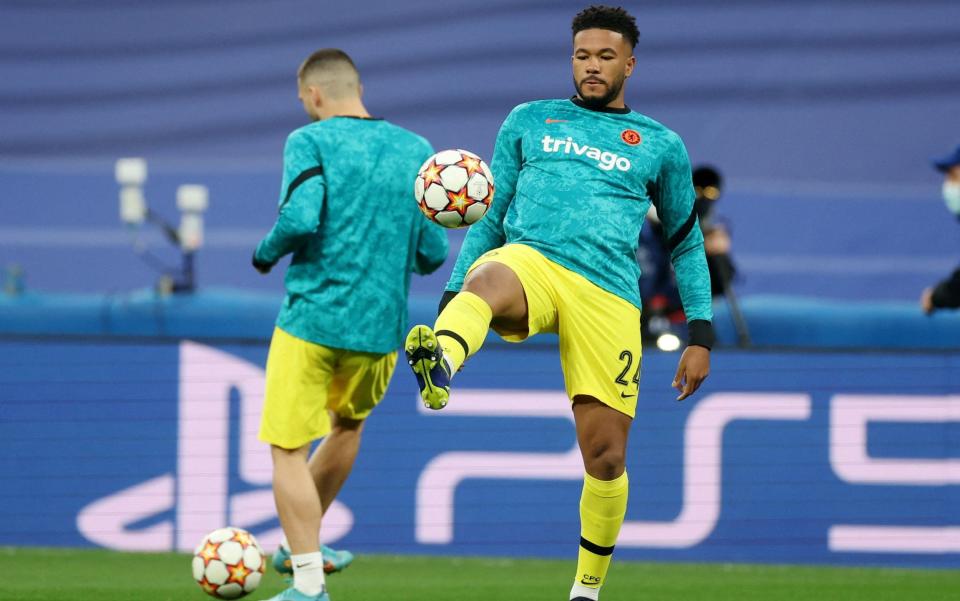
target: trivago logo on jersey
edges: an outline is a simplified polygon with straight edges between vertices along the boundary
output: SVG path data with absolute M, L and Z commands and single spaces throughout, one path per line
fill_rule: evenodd
M 631 162 L 626 158 L 612 152 L 602 150 L 595 147 L 579 144 L 570 137 L 560 139 L 545 134 L 541 142 L 544 152 L 582 155 L 597 161 L 599 168 L 606 171 L 615 169 L 625 172 L 631 170 Z

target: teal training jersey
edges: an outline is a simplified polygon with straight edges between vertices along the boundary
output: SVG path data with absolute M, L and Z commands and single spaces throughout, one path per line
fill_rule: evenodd
M 695 199 L 688 156 L 679 136 L 654 120 L 628 109 L 590 110 L 571 100 L 545 100 L 521 104 L 509 114 L 498 134 L 491 166 L 496 186 L 495 197 L 487 216 L 470 228 L 446 289 L 459 290 L 469 267 L 482 253 L 510 242 L 532 246 L 553 261 L 587 278 L 591 282 L 639 307 L 639 268 L 636 258 L 640 229 L 652 202 L 665 228 L 687 320 L 712 320 L 710 279 L 703 248 L 703 239 L 694 208 Z
M 410 273 L 427 274 L 437 269 L 447 257 L 448 243 L 445 231 L 422 216 L 413 196 L 413 183 L 419 166 L 434 152 L 426 139 L 380 119 L 336 117 L 296 129 L 286 141 L 278 221 L 254 251 L 256 261 L 272 264 L 288 253 L 294 254 L 285 277 L 286 295 L 276 325 L 297 338 L 331 347 L 364 352 L 384 353 L 397 349 L 405 332 Z

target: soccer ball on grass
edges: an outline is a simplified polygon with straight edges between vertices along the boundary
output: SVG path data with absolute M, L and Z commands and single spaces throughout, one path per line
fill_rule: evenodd
M 196 549 L 192 562 L 193 576 L 201 588 L 211 596 L 221 599 L 237 599 L 255 590 L 259 585 L 265 570 L 266 562 L 265 555 L 253 535 L 243 529 L 232 527 L 216 529 L 204 537 Z

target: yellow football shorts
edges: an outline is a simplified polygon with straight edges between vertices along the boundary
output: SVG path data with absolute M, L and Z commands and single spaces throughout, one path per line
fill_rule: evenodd
M 282 448 L 296 449 L 328 434 L 331 429 L 331 412 L 348 419 L 363 420 L 383 398 L 396 365 L 397 353 L 379 354 L 358 352 L 332 348 L 305 341 L 275 327 L 267 359 L 264 404 L 259 434 L 260 440 Z
M 559 337 L 560 356 L 567 394 L 572 399 L 582 395 L 593 397 L 616 410 L 633 417 L 636 411 L 641 362 L 640 310 L 631 303 L 595 285 L 582 276 L 548 259 L 532 248 L 521 244 L 510 244 L 484 254 L 471 266 L 470 271 L 487 262 L 498 262 L 510 268 L 518 277 L 525 292 L 528 309 L 528 332 L 495 331 L 506 341 L 519 342 L 540 332 L 557 333 Z

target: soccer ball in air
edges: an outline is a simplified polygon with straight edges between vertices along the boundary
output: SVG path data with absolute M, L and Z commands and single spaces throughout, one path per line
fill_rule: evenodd
M 433 155 L 421 167 L 415 180 L 414 194 L 421 210 L 427 218 L 444 227 L 451 228 L 466 227 L 480 220 L 488 210 L 494 195 L 494 181 L 490 169 L 480 157 L 468 151 L 457 149 L 441 151 Z
M 204 537 L 196 549 L 192 562 L 193 577 L 204 591 L 210 595 L 220 599 L 237 599 L 255 590 L 259 585 L 265 570 L 266 562 L 264 553 L 254 537 L 248 532 L 239 528 L 227 527 L 215 530 Z

